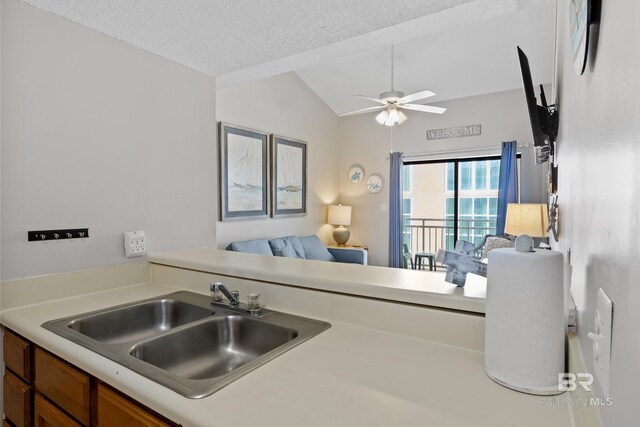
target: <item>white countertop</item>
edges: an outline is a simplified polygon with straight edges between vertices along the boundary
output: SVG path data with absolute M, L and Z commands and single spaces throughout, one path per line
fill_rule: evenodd
M 151 263 L 160 264 L 220 274 L 322 290 L 402 302 L 480 313 L 485 313 L 486 279 L 469 273 L 466 285 L 462 288 L 446 282 L 444 272 L 435 272 L 399 269 L 332 262 L 293 259 L 204 248 L 178 251 L 152 255 L 148 258 Z M 302 284 L 300 277 L 305 277 Z
M 143 284 L 61 299 L 2 311 L 3 324 L 73 364 L 115 387 L 156 411 L 185 426 L 242 426 L 317 427 L 389 426 L 406 425 L 456 427 L 571 426 L 568 407 L 540 405 L 541 398 L 511 391 L 491 381 L 484 373 L 483 353 L 333 321 L 330 329 L 271 361 L 210 396 L 199 400 L 187 399 L 109 360 L 39 327 L 45 321 L 168 293 L 177 289 L 155 284 Z

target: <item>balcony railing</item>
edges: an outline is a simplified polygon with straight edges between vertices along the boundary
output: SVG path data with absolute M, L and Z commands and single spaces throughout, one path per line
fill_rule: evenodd
M 453 250 L 455 245 L 454 226 L 454 219 L 428 218 L 405 218 L 403 222 L 403 243 L 406 243 L 412 255 L 419 253 L 431 253 L 436 254 L 439 249 Z M 496 217 L 485 218 L 482 219 L 478 218 L 458 220 L 458 238 L 479 245 L 486 234 L 494 234 L 496 227 Z

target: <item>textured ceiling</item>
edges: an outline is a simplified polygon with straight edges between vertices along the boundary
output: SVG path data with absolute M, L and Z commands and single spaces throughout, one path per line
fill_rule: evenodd
M 472 0 L 369 0 L 363 1 L 319 0 L 25 0 L 30 4 L 59 15 L 98 31 L 215 76 L 330 44 L 427 15 L 465 3 Z
M 352 54 L 377 46 L 402 41 L 457 25 L 521 9 L 552 0 L 289 0 L 22 0 L 28 3 L 105 34 L 219 78 L 217 86 L 226 86 L 308 66 L 318 62 Z
M 452 28 L 395 45 L 395 68 L 394 87 L 408 94 L 426 89 L 432 90 L 438 95 L 418 103 L 427 103 L 503 91 L 522 87 L 516 50 L 518 44 L 529 57 L 534 84 L 551 83 L 553 66 L 555 33 L 555 4 L 544 4 L 494 18 Z M 299 77 L 337 114 L 374 105 L 370 102 L 350 96 L 356 94 L 377 97 L 381 92 L 390 90 L 390 50 L 389 45 L 371 49 L 356 55 L 332 60 L 296 71 Z

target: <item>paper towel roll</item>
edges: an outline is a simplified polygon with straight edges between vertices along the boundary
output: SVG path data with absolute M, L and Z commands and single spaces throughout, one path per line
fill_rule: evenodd
M 564 310 L 563 255 L 559 251 L 537 250 L 533 252 L 518 252 L 511 248 L 491 250 L 488 256 L 488 264 L 485 333 L 485 371 L 492 379 L 505 386 L 526 393 L 546 395 L 560 394 L 558 373 L 565 373 L 564 341 L 565 329 Z

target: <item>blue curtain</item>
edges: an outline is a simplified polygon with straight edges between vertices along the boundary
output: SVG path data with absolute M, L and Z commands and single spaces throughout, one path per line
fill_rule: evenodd
M 517 168 L 517 145 L 516 141 L 502 142 L 502 150 L 499 177 L 499 185 L 497 210 L 497 219 L 496 234 L 504 234 L 506 219 L 507 205 L 510 203 L 518 203 L 518 185 L 517 181 L 518 177 Z
M 389 211 L 389 267 L 398 268 L 402 268 L 402 229 L 403 225 L 402 210 L 402 179 L 403 153 L 396 152 L 392 152 L 390 156 L 390 175 L 389 184 L 390 188 Z

